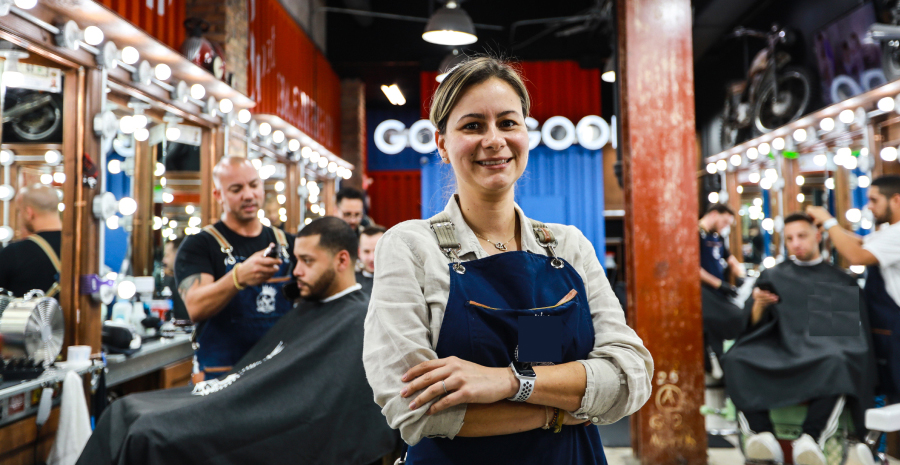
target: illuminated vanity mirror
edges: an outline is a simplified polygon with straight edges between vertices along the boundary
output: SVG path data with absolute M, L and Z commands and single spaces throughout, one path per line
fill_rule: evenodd
M 62 253 L 62 232 L 68 199 L 64 198 L 66 175 L 64 168 L 63 136 L 66 131 L 76 131 L 74 102 L 78 91 L 72 88 L 73 96 L 65 97 L 63 91 L 66 79 L 73 79 L 72 72 L 44 58 L 25 51 L 5 41 L 0 41 L 0 52 L 3 100 L 2 113 L 2 144 L 0 148 L 0 241 L 4 248 L 17 241 L 31 241 L 42 249 L 49 248 L 58 261 Z M 0 286 L 20 297 L 33 288 L 48 292 L 59 300 L 63 283 L 67 280 L 65 267 L 55 270 L 51 260 L 37 259 L 37 248 L 22 255 L 24 244 L 19 244 L 7 251 L 8 256 L 0 256 L 5 262 L 0 273 Z M 24 200 L 26 190 L 31 193 Z

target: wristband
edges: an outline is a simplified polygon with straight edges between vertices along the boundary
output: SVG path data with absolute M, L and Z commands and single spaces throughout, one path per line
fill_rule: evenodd
M 831 218 L 823 222 L 823 231 L 827 231 L 831 228 L 838 225 L 838 220 L 835 218 Z
M 241 263 L 237 263 L 234 267 L 232 271 L 233 281 L 233 283 L 236 289 L 240 291 L 244 290 L 247 287 L 240 285 L 240 284 L 237 277 L 237 272 L 240 265 L 241 267 Z
M 546 423 L 543 429 L 555 429 L 555 425 L 560 415 L 560 408 L 553 408 L 553 414 Z M 549 407 L 545 407 L 545 411 L 548 411 Z
M 555 408 L 556 413 L 557 415 L 555 423 L 553 427 L 553 432 L 558 434 L 561 430 L 564 422 L 564 412 L 559 409 L 560 408 Z

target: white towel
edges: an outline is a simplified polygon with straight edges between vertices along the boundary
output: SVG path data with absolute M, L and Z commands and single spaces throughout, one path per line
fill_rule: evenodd
M 69 371 L 64 379 L 59 422 L 56 439 L 52 447 L 47 463 L 51 465 L 74 465 L 79 457 L 92 432 L 83 386 L 82 378 L 74 371 Z

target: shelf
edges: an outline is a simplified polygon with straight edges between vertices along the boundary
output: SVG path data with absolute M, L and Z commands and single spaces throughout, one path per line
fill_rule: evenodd
M 0 400 L 8 398 L 22 393 L 26 393 L 36 389 L 49 386 L 59 382 L 62 382 L 70 369 L 59 363 L 56 364 L 61 366 L 52 368 L 44 373 L 39 377 L 31 380 L 27 380 L 4 382 L 0 385 Z M 103 368 L 102 364 L 84 364 L 72 369 L 81 376 L 93 371 L 98 371 Z

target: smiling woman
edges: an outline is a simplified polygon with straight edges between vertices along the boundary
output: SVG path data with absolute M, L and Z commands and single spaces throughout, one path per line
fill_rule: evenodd
M 528 165 L 529 141 L 525 119 L 529 114 L 530 100 L 520 77 L 511 66 L 491 57 L 481 57 L 465 62 L 450 72 L 435 93 L 430 114 L 441 159 L 452 166 L 458 189 L 443 212 L 429 220 L 404 222 L 388 231 L 377 245 L 374 285 L 367 317 L 363 359 L 375 397 L 391 425 L 398 428 L 410 447 L 406 463 L 557 463 L 590 464 L 606 463 L 596 424 L 609 424 L 639 409 L 649 397 L 652 358 L 632 329 L 625 324 L 623 311 L 611 290 L 591 244 L 575 227 L 542 223 L 529 219 L 514 201 L 514 186 Z

